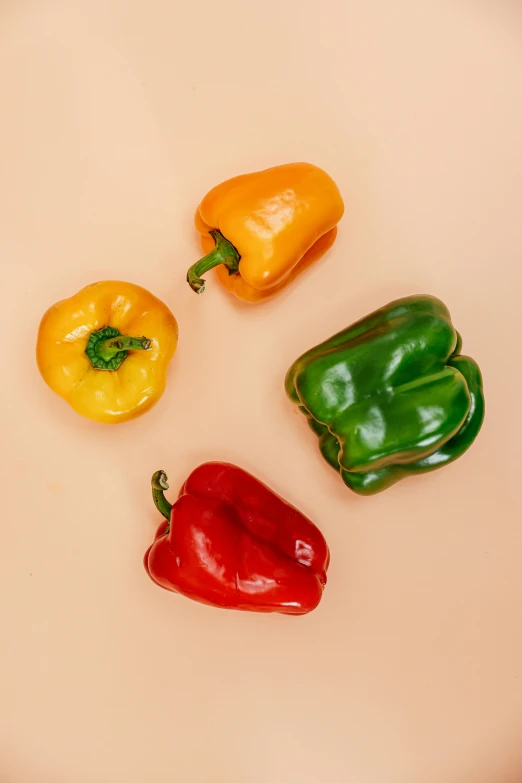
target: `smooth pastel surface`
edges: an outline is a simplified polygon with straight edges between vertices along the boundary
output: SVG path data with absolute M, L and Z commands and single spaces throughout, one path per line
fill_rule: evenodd
M 173 3 L 169 0 L 4 0 L 0 7 L 0 84 L 3 106 L 0 128 L 0 257 L 3 291 L 1 384 L 3 508 L 0 529 L 0 780 L 4 783 L 223 783 L 518 783 L 522 775 L 522 579 L 520 361 L 522 62 L 520 5 L 506 0 L 447 2 L 407 0 L 223 3 Z M 286 369 L 303 351 L 392 299 L 416 293 L 442 298 L 484 376 L 487 412 L 482 431 L 468 454 L 440 471 L 407 480 L 370 499 L 353 495 L 321 457 L 305 422 L 287 399 L 283 386 Z M 144 571 L 142 557 L 161 520 L 151 505 L 149 482 L 154 470 L 167 469 L 173 495 L 194 466 L 211 459 L 228 460 L 252 472 L 321 526 L 332 552 L 327 587 L 318 610 L 302 618 L 217 611 L 157 588 Z M 228 176 L 293 160 L 310 160 L 332 174 L 347 206 L 336 242 L 327 255 L 267 304 L 243 305 L 216 283 L 199 297 L 185 283 L 186 268 L 202 254 L 192 217 L 204 193 Z M 163 397 L 148 414 L 115 428 L 83 420 L 42 382 L 35 362 L 38 323 L 48 306 L 95 280 L 123 279 L 143 286 L 166 302 L 179 322 L 180 338 Z

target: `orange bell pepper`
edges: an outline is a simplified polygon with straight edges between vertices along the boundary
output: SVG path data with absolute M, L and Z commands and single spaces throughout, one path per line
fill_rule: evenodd
M 316 166 L 306 163 L 292 163 L 229 179 L 212 189 L 202 200 L 195 217 L 196 228 L 201 235 L 203 248 L 208 254 L 190 268 L 186 279 L 196 294 L 204 291 L 205 283 L 201 276 L 215 266 L 220 283 L 239 298 L 251 302 L 257 302 L 272 296 L 291 282 L 302 271 L 321 256 L 334 243 L 338 224 L 344 212 L 344 205 L 338 187 L 327 173 Z

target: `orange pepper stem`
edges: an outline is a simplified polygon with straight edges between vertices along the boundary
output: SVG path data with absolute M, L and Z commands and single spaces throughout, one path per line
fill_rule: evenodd
M 152 477 L 151 481 L 153 501 L 156 507 L 169 523 L 165 532 L 166 535 L 169 531 L 172 506 L 164 495 L 164 490 L 169 488 L 166 472 L 160 470 L 155 472 Z
M 240 255 L 235 247 L 217 230 L 211 230 L 209 233 L 215 241 L 216 245 L 214 249 L 207 255 L 190 267 L 187 274 L 187 281 L 194 292 L 201 294 L 205 289 L 205 282 L 201 276 L 218 265 L 222 264 L 228 269 L 229 275 L 236 274 L 239 268 Z

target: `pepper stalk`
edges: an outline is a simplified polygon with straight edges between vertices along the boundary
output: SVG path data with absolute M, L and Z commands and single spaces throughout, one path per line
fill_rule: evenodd
M 238 273 L 239 268 L 240 254 L 231 242 L 225 238 L 221 232 L 217 230 L 211 230 L 209 233 L 214 240 L 216 244 L 215 248 L 203 258 L 190 267 L 187 274 L 187 280 L 192 290 L 199 294 L 203 293 L 205 289 L 205 281 L 200 277 L 213 268 L 221 264 L 227 268 L 229 275 Z
M 123 335 L 114 327 L 108 326 L 90 334 L 85 351 L 85 353 L 94 369 L 114 371 L 121 365 L 128 355 L 128 351 L 143 350 L 149 350 L 153 341 L 145 337 L 138 338 Z
M 169 531 L 170 527 L 170 521 L 172 506 L 165 496 L 164 491 L 169 489 L 168 478 L 165 472 L 161 470 L 154 472 L 151 480 L 152 494 L 154 503 L 159 512 L 164 516 L 168 523 L 165 533 L 166 535 Z

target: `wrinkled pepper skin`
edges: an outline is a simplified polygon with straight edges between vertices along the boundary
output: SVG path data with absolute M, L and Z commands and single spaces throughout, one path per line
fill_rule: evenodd
M 338 471 L 346 484 L 355 492 L 365 495 L 380 492 L 406 476 L 427 472 L 452 462 L 467 450 L 478 434 L 484 418 L 484 401 L 481 372 L 472 358 L 460 355 L 461 339 L 453 326 L 446 305 L 432 296 L 412 296 L 394 301 L 305 353 L 291 367 L 286 376 L 286 393 L 306 416 L 312 429 L 319 437 L 320 450 L 328 463 Z
M 159 470 L 152 478 L 153 500 L 165 519 L 158 529 L 155 540 L 145 555 L 145 567 L 152 580 L 162 587 L 202 603 L 222 608 L 259 612 L 274 612 L 297 615 L 311 612 L 320 602 L 326 582 L 326 573 L 329 563 L 329 551 L 325 540 L 318 528 L 308 519 L 250 474 L 230 463 L 209 462 L 201 465 L 193 471 L 181 489 L 172 507 L 162 492 L 168 487 L 165 474 Z
M 47 385 L 70 405 L 79 414 L 94 421 L 104 423 L 121 423 L 147 412 L 159 399 L 165 390 L 167 369 L 177 347 L 178 329 L 176 320 L 165 304 L 148 291 L 134 284 L 117 281 L 104 281 L 89 285 L 73 296 L 57 303 L 44 314 L 39 327 L 36 352 L 38 368 Z
M 232 178 L 213 188 L 203 199 L 196 213 L 195 224 L 201 236 L 203 251 L 209 254 L 190 269 L 187 278 L 193 290 L 201 294 L 205 288 L 201 275 L 216 266 L 218 279 L 227 290 L 246 302 L 260 302 L 278 293 L 297 277 L 303 270 L 322 256 L 335 240 L 338 224 L 344 214 L 344 204 L 337 185 L 325 171 L 309 163 L 292 163 Z

